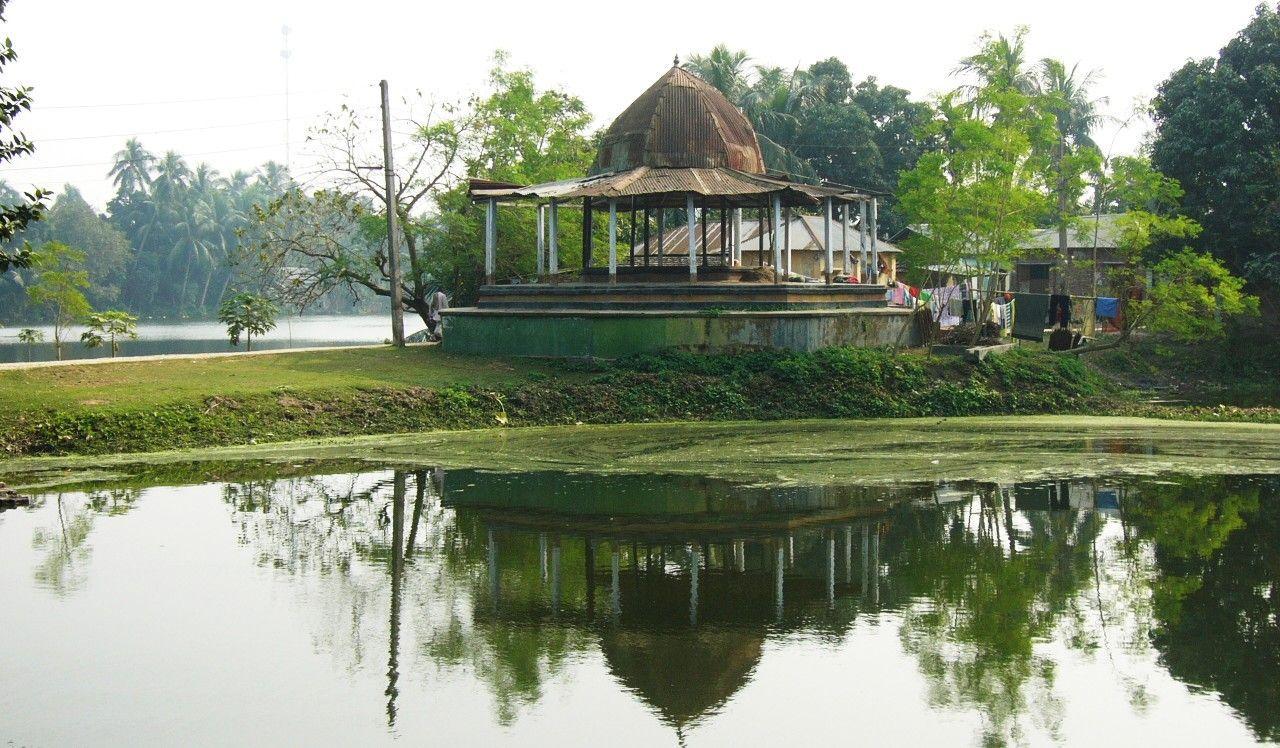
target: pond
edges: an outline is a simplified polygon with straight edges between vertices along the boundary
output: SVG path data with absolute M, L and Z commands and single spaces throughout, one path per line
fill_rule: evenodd
M 258 350 L 340 345 L 378 344 L 391 337 L 389 317 L 385 315 L 307 315 L 280 318 L 276 328 L 264 336 L 253 339 L 253 349 Z M 228 340 L 225 326 L 218 321 L 141 321 L 138 326 L 138 339 L 121 342 L 121 356 L 223 352 L 243 350 L 245 346 L 233 347 Z M 28 346 L 18 341 L 19 325 L 0 327 L 0 363 L 56 360 L 52 328 L 46 325 L 30 325 L 42 333 L 45 342 Z M 103 358 L 110 355 L 109 347 L 88 349 L 81 344 L 79 336 L 85 330 L 81 327 L 74 327 L 64 333 L 63 359 Z M 406 335 L 426 328 L 416 315 L 405 315 Z
M 751 471 L 610 467 L 513 465 L 491 456 L 412 463 L 436 447 L 364 455 L 344 445 L 249 460 L 230 452 L 63 469 L 46 463 L 10 464 L 10 476 L 42 483 L 30 506 L 0 512 L 0 734 L 17 744 L 338 743 L 440 742 L 537 744 L 716 745 L 834 741 L 973 744 L 1243 744 L 1280 739 L 1280 481 L 1274 429 L 1239 432 L 1256 463 L 1222 468 L 1219 453 L 1200 461 L 1184 432 L 1093 441 L 1086 428 L 1062 443 L 1029 436 L 1026 448 L 1059 468 L 956 467 L 956 477 L 850 476 L 831 463 L 827 426 L 772 424 L 738 428 L 751 439 L 791 437 L 790 451 Z M 659 454 L 703 448 L 714 427 L 571 430 L 584 448 Z M 908 455 L 928 465 L 964 450 L 948 439 L 945 447 Z M 992 444 L 991 426 L 964 424 L 973 444 Z M 557 431 L 512 436 L 519 451 Z

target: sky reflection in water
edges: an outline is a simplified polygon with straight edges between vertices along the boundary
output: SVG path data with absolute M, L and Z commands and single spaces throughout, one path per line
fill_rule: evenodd
M 123 487 L 39 496 L 34 507 L 0 513 L 0 631 L 0 734 L 21 744 L 227 742 L 310 744 L 419 738 L 474 744 L 494 741 L 701 745 L 840 739 L 983 743 L 1102 742 L 1246 743 L 1280 738 L 1280 594 L 1280 482 L 1275 478 L 1225 477 L 889 487 L 758 487 L 693 477 L 517 474 L 429 470 L 259 479 L 182 487 Z

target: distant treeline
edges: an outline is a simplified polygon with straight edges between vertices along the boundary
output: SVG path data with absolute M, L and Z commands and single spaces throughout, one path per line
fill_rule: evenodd
M 252 172 L 237 171 L 225 177 L 203 162 L 192 169 L 179 153 L 169 152 L 156 158 L 134 138 L 117 154 L 109 173 L 117 190 L 102 214 L 95 211 L 72 184 L 64 187 L 41 222 L 32 224 L 10 244 L 28 243 L 37 248 L 49 242 L 60 242 L 85 254 L 83 266 L 90 281 L 84 295 L 95 309 L 122 309 L 143 317 L 174 318 L 208 318 L 214 316 L 222 298 L 234 287 L 255 284 L 252 277 L 239 278 L 231 259 L 240 242 L 240 232 L 254 222 L 254 210 L 283 195 L 293 183 L 284 167 L 271 160 Z M 29 305 L 26 290 L 36 271 L 31 269 L 0 275 L 0 323 L 39 321 L 44 314 Z M 335 294 L 311 306 L 311 311 L 352 311 L 354 298 Z M 0 184 L 0 203 L 18 200 L 18 194 L 7 185 Z

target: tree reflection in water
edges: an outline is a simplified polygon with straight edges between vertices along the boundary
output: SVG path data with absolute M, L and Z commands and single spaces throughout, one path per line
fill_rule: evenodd
M 318 611 L 314 639 L 348 668 L 364 667 L 375 640 L 387 644 L 387 718 L 394 727 L 401 677 L 428 678 L 434 668 L 470 670 L 491 688 L 498 722 L 509 725 L 524 707 L 536 703 L 572 657 L 599 652 L 616 680 L 679 733 L 714 714 L 752 679 L 767 642 L 799 631 L 839 646 L 857 622 L 897 626 L 900 640 L 928 681 L 932 706 L 980 714 L 984 742 L 1023 742 L 1038 731 L 1059 739 L 1066 706 L 1056 694 L 1054 640 L 1088 657 L 1107 657 L 1139 714 L 1150 704 L 1131 658 L 1155 649 L 1170 673 L 1194 686 L 1220 692 L 1263 740 L 1279 737 L 1277 602 L 1280 520 L 1275 479 L 1224 478 L 896 488 L 759 488 L 688 478 L 419 471 L 305 478 L 226 486 L 225 495 L 241 538 L 265 568 L 310 579 L 306 609 Z
M 47 502 L 53 503 L 57 521 L 55 525 L 36 530 L 31 545 L 43 553 L 43 559 L 33 573 L 37 584 L 60 595 L 65 595 L 79 588 L 87 577 L 91 548 L 88 541 L 96 519 L 102 515 L 125 515 L 136 503 L 140 492 L 128 487 L 67 495 L 62 493 L 35 498 L 36 508 Z

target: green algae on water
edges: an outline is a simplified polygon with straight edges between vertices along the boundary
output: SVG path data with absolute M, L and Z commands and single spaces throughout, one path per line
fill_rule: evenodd
M 0 480 L 22 487 L 53 488 L 151 476 L 145 483 L 226 481 L 244 473 L 282 474 L 357 466 L 469 468 L 505 472 L 552 471 L 609 474 L 653 473 L 703 476 L 761 485 L 880 484 L 939 480 L 1003 482 L 1112 475 L 1280 473 L 1280 426 L 1075 416 L 875 419 L 566 426 L 387 435 L 254 446 L 91 457 L 23 458 L 0 462 Z

